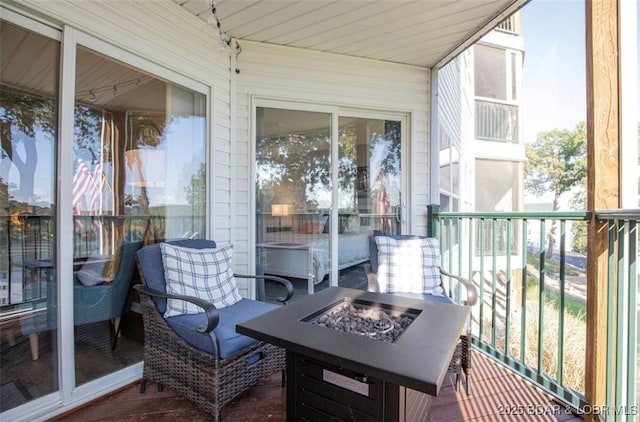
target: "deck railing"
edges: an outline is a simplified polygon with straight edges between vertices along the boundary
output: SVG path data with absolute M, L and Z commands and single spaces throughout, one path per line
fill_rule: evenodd
M 475 127 L 475 135 L 477 139 L 498 142 L 503 142 L 518 143 L 518 106 L 490 101 L 476 100 L 475 103 L 476 122 Z
M 640 210 L 620 210 L 616 211 L 596 212 L 596 218 L 608 227 L 607 281 L 607 331 L 606 335 L 607 345 L 606 377 L 607 381 L 605 398 L 608 411 L 604 415 L 604 420 L 611 421 L 617 420 L 634 421 L 640 414 L 640 395 L 638 389 L 638 367 L 639 363 L 637 326 L 638 318 L 638 261 L 639 245 L 638 226 L 640 219 Z
M 441 213 L 432 205 L 429 226 L 430 234 L 440 238 L 443 264 L 449 271 L 469 278 L 477 285 L 480 300 L 471 313 L 475 347 L 503 363 L 580 412 L 592 410 L 584 397 L 585 369 L 586 329 L 586 257 L 570 250 L 570 242 L 585 241 L 587 223 L 591 216 L 586 212 L 504 213 Z M 602 413 L 604 420 L 633 420 L 638 411 L 637 380 L 637 276 L 638 243 L 637 224 L 640 219 L 640 211 L 628 212 L 602 212 L 595 215 L 609 226 L 608 298 L 607 411 Z M 582 232 L 569 228 L 584 225 Z
M 38 265 L 38 261 L 52 260 L 54 256 L 54 247 L 56 230 L 53 216 L 18 215 L 0 218 L 0 308 L 4 311 L 12 307 L 25 305 L 41 300 L 44 293 L 41 289 L 33 290 L 30 285 L 34 278 L 40 279 L 53 277 L 53 266 Z M 170 216 L 154 215 L 101 216 L 81 215 L 73 216 L 74 258 L 85 258 L 94 253 L 110 255 L 114 253 L 117 241 L 157 240 L 166 238 L 201 237 L 204 232 L 204 219 L 188 215 L 175 214 Z M 118 231 L 124 237 L 116 241 Z

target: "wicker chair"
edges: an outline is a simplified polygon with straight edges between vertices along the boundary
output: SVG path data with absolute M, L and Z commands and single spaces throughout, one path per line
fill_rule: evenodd
M 471 362 L 471 328 L 469 322 L 461 335 L 447 372 L 455 375 L 455 389 L 458 391 L 462 373 L 464 372 L 465 378 L 465 388 L 468 395 L 470 394 Z M 373 292 L 386 291 L 389 290 L 380 288 L 388 281 L 378 279 L 378 250 L 375 233 L 370 240 L 370 264 L 365 264 L 365 270 L 368 280 L 368 290 Z M 460 302 L 465 306 L 474 306 L 477 302 L 477 290 L 475 286 L 466 279 L 449 273 L 438 266 L 440 277 L 440 286 L 445 293 L 447 293 L 442 277 L 449 277 L 455 279 L 466 288 L 466 299 Z M 440 296 L 429 294 L 420 294 L 405 292 L 396 290 L 391 294 L 394 294 L 445 303 L 455 303 L 451 296 L 453 292 Z M 407 239 L 422 239 L 426 237 L 410 235 L 385 235 L 388 237 L 401 241 Z M 439 251 L 437 239 L 432 238 L 431 241 L 434 251 L 434 255 L 437 254 L 437 260 L 439 263 Z
M 242 392 L 275 372 L 285 370 L 285 350 L 236 333 L 235 324 L 257 316 L 278 306 L 244 298 L 233 305 L 218 309 L 210 303 L 199 298 L 167 294 L 160 243 L 142 248 L 137 254 L 138 265 L 141 281 L 145 284 L 134 286 L 140 294 L 143 315 L 145 344 L 143 377 L 140 392 L 144 393 L 148 380 L 156 381 L 160 392 L 165 384 L 178 392 L 212 415 L 216 421 L 220 420 L 221 408 Z M 184 300 L 203 308 L 203 313 L 164 318 L 168 298 Z M 215 248 L 215 242 L 207 240 L 180 240 L 167 243 L 177 246 L 197 249 Z M 284 304 L 290 299 L 294 288 L 288 280 L 271 276 L 253 276 L 233 275 L 237 278 L 267 279 L 282 283 L 287 291 L 286 297 L 277 299 Z

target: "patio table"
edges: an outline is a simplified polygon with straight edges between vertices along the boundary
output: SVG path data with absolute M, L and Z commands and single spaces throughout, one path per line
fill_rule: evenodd
M 386 294 L 336 287 L 332 287 L 237 325 L 237 332 L 287 349 L 287 420 L 325 420 L 330 417 L 339 420 L 428 420 L 430 397 L 438 395 L 461 332 L 469 316 L 468 307 L 426 301 Z M 346 333 L 309 323 L 313 317 L 341 302 L 355 303 L 397 311 L 409 311 L 417 317 L 393 344 L 350 333 Z

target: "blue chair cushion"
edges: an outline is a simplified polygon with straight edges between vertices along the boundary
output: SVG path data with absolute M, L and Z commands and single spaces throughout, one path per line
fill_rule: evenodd
M 420 293 L 397 292 L 392 294 L 394 295 L 406 297 L 423 300 L 437 302 L 447 304 L 453 304 L 455 303 L 451 298 L 446 295 L 418 294 Z
M 400 292 L 402 293 L 392 293 L 395 295 L 417 299 L 435 302 L 447 304 L 456 304 L 456 302 L 447 295 L 441 295 L 423 294 Z M 471 322 L 470 318 L 468 318 L 464 328 L 467 331 L 471 329 Z
M 199 326 L 206 325 L 206 318 L 204 313 L 183 315 L 166 318 L 167 322 L 176 333 L 187 342 L 193 346 L 208 353 L 215 353 L 216 344 L 219 353 L 219 357 L 224 359 L 232 356 L 247 347 L 258 342 L 257 340 L 237 333 L 236 328 L 237 324 L 258 316 L 279 307 L 278 305 L 261 302 L 244 298 L 235 304 L 218 310 L 219 314 L 219 325 L 210 333 L 201 333 L 195 330 Z

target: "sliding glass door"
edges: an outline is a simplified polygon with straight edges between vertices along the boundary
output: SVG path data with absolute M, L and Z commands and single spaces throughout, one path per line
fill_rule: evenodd
M 57 168 L 56 164 L 58 121 L 58 86 L 60 62 L 60 42 L 52 37 L 60 34 L 34 24 L 28 29 L 0 20 L 0 137 L 1 141 L 0 180 L 0 309 L 0 385 L 1 392 L 0 413 L 58 390 L 57 314 L 51 314 L 46 321 L 50 327 L 41 337 L 41 346 L 51 351 L 39 362 L 32 361 L 30 350 L 30 335 L 43 326 L 47 313 L 47 286 L 56 274 L 55 260 L 58 231 L 55 218 L 57 205 L 56 184 Z M 50 36 L 38 34 L 34 30 L 41 30 Z
M 0 24 L 0 210 L 0 386 L 1 390 L 0 413 L 10 419 L 22 411 L 21 404 L 30 409 L 58 400 L 65 406 L 105 388 L 137 375 L 135 365 L 143 359 L 143 335 L 142 318 L 133 285 L 138 282 L 134 252 L 145 244 L 180 238 L 202 238 L 206 237 L 207 135 L 207 86 L 174 74 L 70 28 L 72 42 L 60 44 L 61 32 L 2 9 Z M 75 79 L 59 72 L 75 70 Z
M 398 120 L 393 120 L 351 117 L 339 117 L 339 205 L 341 221 L 339 233 L 379 232 L 385 234 L 401 234 L 403 219 L 401 156 L 402 122 Z
M 66 282 L 67 288 L 73 288 L 75 340 L 76 386 L 140 361 L 142 357 L 142 335 L 141 316 L 137 312 L 131 288 L 136 279 L 135 251 L 144 245 L 167 239 L 205 237 L 205 166 L 206 146 L 205 95 L 172 84 L 87 48 L 78 47 L 76 57 L 76 100 L 74 109 L 73 236 L 74 278 Z
M 369 241 L 375 234 L 400 234 L 402 230 L 403 209 L 402 204 L 401 142 L 402 136 L 402 122 L 398 120 L 374 119 L 375 118 L 340 116 L 339 121 L 338 158 L 338 203 L 337 260 L 340 286 L 367 290 L 367 281 L 362 265 L 369 261 Z
M 327 113 L 259 107 L 256 112 L 256 207 L 257 271 L 302 280 L 309 292 L 315 284 L 321 283 L 330 272 L 329 234 L 332 203 L 331 174 L 331 114 Z
M 324 112 L 258 107 L 256 113 L 256 216 L 257 271 L 291 278 L 302 295 L 333 285 L 366 289 L 366 279 L 362 264 L 369 262 L 369 239 L 376 234 L 402 234 L 405 209 L 403 202 L 402 147 L 404 116 L 393 119 L 354 115 L 343 115 L 336 109 Z

